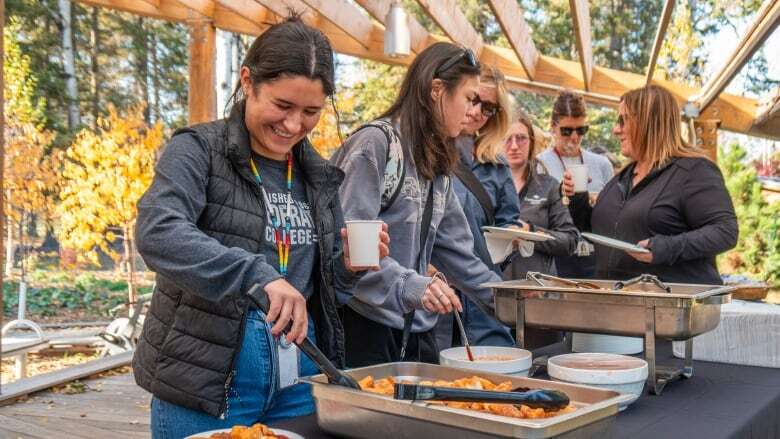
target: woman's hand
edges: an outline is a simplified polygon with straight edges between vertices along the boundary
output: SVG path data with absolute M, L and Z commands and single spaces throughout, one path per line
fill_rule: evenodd
M 639 261 L 644 263 L 651 264 L 653 259 L 653 256 L 652 252 L 644 253 L 631 252 L 627 252 L 630 256 Z M 637 243 L 638 246 L 645 248 L 649 248 L 649 240 L 645 239 Z
M 267 284 L 264 289 L 269 299 L 270 305 L 266 320 L 269 323 L 274 323 L 271 332 L 277 338 L 292 320 L 292 325 L 285 338 L 289 342 L 301 343 L 307 335 L 308 323 L 306 301 L 302 294 L 284 279 L 277 279 Z
M 380 268 L 379 266 L 371 267 L 353 267 L 350 262 L 349 253 L 348 237 L 346 228 L 342 228 L 340 232 L 342 237 L 344 256 L 344 263 L 347 269 L 354 272 L 364 271 L 370 269 L 377 272 Z M 390 251 L 389 247 L 390 243 L 390 238 L 387 224 L 383 222 L 381 229 L 379 238 L 379 258 L 380 260 L 389 255 Z
M 422 302 L 423 306 L 427 311 L 441 314 L 445 314 L 451 312 L 455 309 L 462 312 L 462 306 L 458 297 L 453 289 L 444 281 L 438 277 L 434 277 L 426 289 L 422 297 Z

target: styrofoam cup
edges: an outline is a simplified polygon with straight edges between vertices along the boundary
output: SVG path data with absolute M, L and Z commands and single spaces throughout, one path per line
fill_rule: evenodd
M 570 165 L 566 168 L 571 172 L 574 184 L 574 189 L 576 193 L 587 192 L 588 182 L 588 166 L 584 164 L 580 164 L 578 165 Z
M 354 220 L 350 221 L 346 221 L 350 262 L 353 267 L 375 267 L 379 265 L 379 238 L 381 227 L 383 222 L 378 220 Z

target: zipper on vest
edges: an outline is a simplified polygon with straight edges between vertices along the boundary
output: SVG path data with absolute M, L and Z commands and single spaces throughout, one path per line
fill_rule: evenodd
M 242 342 L 244 335 L 248 308 L 248 304 L 244 308 L 239 331 L 239 336 L 236 350 L 235 350 L 230 362 L 229 373 L 224 386 L 224 397 L 220 411 L 219 419 L 224 420 L 227 412 L 230 386 L 235 374 L 235 364 L 242 347 Z

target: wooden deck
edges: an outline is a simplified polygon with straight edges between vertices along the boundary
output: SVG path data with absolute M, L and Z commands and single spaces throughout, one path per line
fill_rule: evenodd
M 85 393 L 69 394 L 46 391 L 32 395 L 26 400 L 0 407 L 0 438 L 5 439 L 27 438 L 44 439 L 108 439 L 149 438 L 150 395 L 135 384 L 131 374 L 84 380 L 87 389 Z

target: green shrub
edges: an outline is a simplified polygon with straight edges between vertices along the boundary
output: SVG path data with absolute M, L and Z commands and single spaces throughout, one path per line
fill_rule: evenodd
M 722 256 L 720 260 L 726 267 L 768 282 L 776 286 L 780 286 L 780 237 L 778 233 L 780 226 L 780 203 L 769 204 L 762 196 L 760 183 L 755 169 L 747 163 L 745 150 L 737 144 L 732 144 L 728 151 L 721 151 L 719 164 L 723 172 L 727 187 L 731 195 L 739 222 L 740 234 L 738 244 L 733 250 Z

